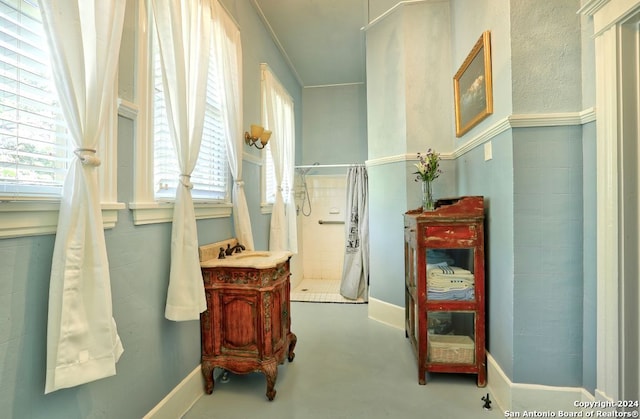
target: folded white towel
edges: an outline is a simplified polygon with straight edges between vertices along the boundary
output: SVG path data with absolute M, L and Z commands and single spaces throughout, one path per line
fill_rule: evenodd
M 473 278 L 447 277 L 448 278 L 440 277 L 433 277 L 427 279 L 427 288 L 429 292 L 445 292 L 453 290 L 463 290 L 475 287 Z
M 442 277 L 449 277 L 468 278 L 473 279 L 474 277 L 473 273 L 463 268 L 455 266 L 450 266 L 446 263 L 441 263 L 437 264 L 427 264 L 427 278 Z

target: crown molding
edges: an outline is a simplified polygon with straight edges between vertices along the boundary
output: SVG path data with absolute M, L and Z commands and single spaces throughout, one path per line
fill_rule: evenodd
M 422 3 L 427 3 L 427 2 L 431 3 L 447 1 L 449 0 L 405 0 L 397 3 L 389 9 L 377 17 L 370 21 L 367 25 L 363 26 L 360 30 L 365 32 L 383 20 L 396 11 L 396 10 L 408 5 Z
M 590 0 L 585 2 L 582 6 L 577 12 L 577 14 L 581 14 L 585 15 L 592 16 L 605 6 L 611 0 Z

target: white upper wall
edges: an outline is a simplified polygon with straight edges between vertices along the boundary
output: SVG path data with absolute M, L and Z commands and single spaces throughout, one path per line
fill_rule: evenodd
M 404 2 L 391 10 L 367 27 L 367 58 L 368 158 L 375 159 L 425 151 L 430 148 L 445 153 L 453 151 L 453 102 L 449 2 L 445 1 L 427 2 Z
M 582 44 L 580 22 L 580 16 L 576 13 L 579 8 L 579 0 L 556 0 L 547 2 L 527 0 L 512 0 L 510 13 L 512 29 L 511 33 L 513 110 L 513 114 L 541 113 L 578 111 L 582 110 L 582 87 L 581 48 Z
M 464 61 L 483 32 L 487 30 L 491 31 L 491 42 L 493 94 L 493 113 L 457 141 L 457 145 L 461 145 L 476 135 L 512 113 L 511 39 L 510 8 L 510 0 L 451 0 L 451 20 L 453 69 L 452 78 Z

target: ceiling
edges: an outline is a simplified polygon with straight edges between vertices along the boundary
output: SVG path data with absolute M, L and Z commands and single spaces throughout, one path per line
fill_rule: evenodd
M 365 83 L 365 38 L 362 29 L 367 23 L 368 8 L 367 0 L 252 0 L 253 4 L 300 83 L 304 87 L 323 86 L 340 84 Z

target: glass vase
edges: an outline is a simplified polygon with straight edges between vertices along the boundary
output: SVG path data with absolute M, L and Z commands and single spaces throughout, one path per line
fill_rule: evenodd
M 422 181 L 422 205 L 423 211 L 433 211 L 435 208 L 435 202 L 433 197 L 432 188 L 432 182 L 428 181 Z

